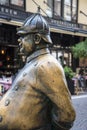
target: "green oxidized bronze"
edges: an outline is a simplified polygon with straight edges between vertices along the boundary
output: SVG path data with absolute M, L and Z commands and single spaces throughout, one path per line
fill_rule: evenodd
M 71 96 L 69 91 L 67 87 L 66 81 L 63 69 L 58 61 L 51 55 L 49 51 L 48 46 L 52 44 L 52 39 L 51 41 L 50 35 L 49 26 L 44 18 L 39 14 L 34 14 L 27 19 L 22 27 L 19 28 L 17 33 L 21 36 L 20 37 L 18 41 L 20 42 L 20 51 L 26 54 L 27 58 L 26 64 L 25 65 L 20 71 L 16 77 L 13 83 L 11 88 L 5 95 L 0 102 L 0 130 L 64 130 L 69 130 L 72 126 L 73 123 L 75 119 L 75 113 L 71 100 Z

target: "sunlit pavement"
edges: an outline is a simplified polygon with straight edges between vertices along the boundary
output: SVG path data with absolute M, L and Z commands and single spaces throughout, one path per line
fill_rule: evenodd
M 84 93 L 80 95 L 76 96 L 78 95 L 74 96 L 72 96 L 72 100 L 74 107 L 76 111 L 76 119 L 73 126 L 70 130 L 87 130 L 87 92 L 85 93 Z

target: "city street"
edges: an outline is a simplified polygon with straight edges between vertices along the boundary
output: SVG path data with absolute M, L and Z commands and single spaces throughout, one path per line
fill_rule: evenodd
M 87 130 L 87 93 L 84 93 L 86 94 L 76 96 L 72 96 L 72 100 L 76 111 L 76 119 L 73 126 L 70 130 Z

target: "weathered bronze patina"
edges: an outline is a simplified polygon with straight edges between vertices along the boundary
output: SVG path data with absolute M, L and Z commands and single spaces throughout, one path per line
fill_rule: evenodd
M 67 85 L 63 69 L 60 64 L 50 53 L 48 49 L 48 45 L 52 44 L 52 42 L 50 36 L 49 27 L 47 23 L 43 17 L 39 14 L 35 14 L 28 18 L 25 22 L 23 26 L 18 29 L 18 34 L 20 35 L 20 39 L 18 40 L 20 43 L 21 47 L 20 51 L 25 53 L 28 57 L 25 66 L 20 71 L 15 79 L 11 88 L 5 95 L 0 102 L 0 130 L 69 130 L 72 126 L 73 122 L 75 119 L 75 113 L 71 100 L 71 96 L 67 87 Z

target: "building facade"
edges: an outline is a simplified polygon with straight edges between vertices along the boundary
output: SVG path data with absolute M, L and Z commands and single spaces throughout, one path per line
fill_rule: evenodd
M 87 37 L 87 11 L 86 7 L 87 1 L 85 0 L 59 0 L 12 0 L 0 0 L 0 71 L 2 71 L 5 73 L 14 73 L 20 68 L 21 60 L 23 60 L 23 58 L 19 52 L 18 51 L 18 43 L 17 41 L 18 37 L 16 33 L 16 28 L 22 25 L 24 20 L 33 13 L 36 13 L 39 6 L 41 9 L 41 13 L 47 20 L 50 26 L 51 35 L 53 43 L 53 47 L 49 49 L 53 55 L 62 62 L 63 65 L 67 65 L 72 67 L 74 71 L 79 65 L 79 60 L 75 60 L 73 57 L 71 50 L 71 47 L 76 44 L 83 40 Z M 17 62 L 17 59 L 21 59 L 19 60 Z

